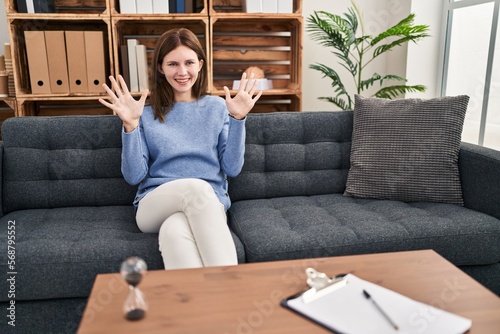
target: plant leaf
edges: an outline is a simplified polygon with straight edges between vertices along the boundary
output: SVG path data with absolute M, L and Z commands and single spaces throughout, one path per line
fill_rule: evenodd
M 426 87 L 422 85 L 406 86 L 408 85 L 395 85 L 393 86 L 385 87 L 376 92 L 376 93 L 372 95 L 379 98 L 384 98 L 391 99 L 395 98 L 408 92 L 424 92 L 426 89 Z
M 318 99 L 327 101 L 334 104 L 343 110 L 352 110 L 352 101 L 348 95 L 348 102 L 340 98 L 328 97 L 319 97 Z

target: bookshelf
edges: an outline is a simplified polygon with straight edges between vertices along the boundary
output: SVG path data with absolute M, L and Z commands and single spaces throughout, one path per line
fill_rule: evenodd
M 159 36 L 168 29 L 181 26 L 192 30 L 199 38 L 207 54 L 209 74 L 209 94 L 224 96 L 223 85 L 232 88 L 232 80 L 238 80 L 246 69 L 251 66 L 257 66 L 264 71 L 266 78 L 273 80 L 273 89 L 266 90 L 252 112 L 289 111 L 300 111 L 302 96 L 301 89 L 303 21 L 301 0 L 290 0 L 293 4 L 293 11 L 289 13 L 244 13 L 242 0 L 196 0 L 193 4 L 193 13 L 147 14 L 121 14 L 119 0 L 54 0 L 55 13 L 20 13 L 17 9 L 17 0 L 4 0 L 11 43 L 15 89 L 16 116 L 35 115 L 98 114 L 108 114 L 109 110 L 98 103 L 97 99 L 107 94 L 103 93 L 57 93 L 41 94 L 33 93 L 31 85 L 24 31 L 44 30 L 101 31 L 104 39 L 105 64 L 106 78 L 122 74 L 120 47 L 126 44 L 128 39 L 134 38 L 147 47 L 148 65 L 150 65 L 154 45 Z

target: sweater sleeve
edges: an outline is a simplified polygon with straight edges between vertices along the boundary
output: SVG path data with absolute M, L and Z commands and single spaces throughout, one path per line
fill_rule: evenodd
M 148 171 L 148 162 L 149 156 L 143 132 L 142 121 L 140 126 L 129 133 L 126 133 L 123 129 L 122 136 L 122 157 L 121 170 L 125 180 L 131 185 L 139 184 L 145 177 Z
M 245 143 L 245 139 L 246 135 L 245 130 L 245 126 L 246 118 L 242 120 L 237 120 L 228 116 L 226 116 L 224 128 L 219 139 L 219 152 L 221 168 L 226 175 L 230 177 L 235 177 L 240 173 L 244 163 Z

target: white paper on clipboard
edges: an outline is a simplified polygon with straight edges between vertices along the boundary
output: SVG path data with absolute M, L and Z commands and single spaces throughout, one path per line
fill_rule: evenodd
M 283 300 L 282 305 L 335 332 L 347 334 L 395 333 L 400 334 L 462 334 L 469 330 L 472 324 L 471 320 L 414 300 L 393 291 L 359 278 L 352 274 L 348 274 L 343 278 L 348 281 L 344 286 L 309 302 L 305 302 L 302 295 L 295 296 Z M 380 312 L 363 294 L 363 290 L 369 291 L 373 299 L 397 325 L 398 329 L 393 328 Z

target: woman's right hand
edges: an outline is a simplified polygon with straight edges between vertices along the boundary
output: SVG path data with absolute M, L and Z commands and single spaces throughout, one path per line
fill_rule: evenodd
M 148 96 L 148 90 L 143 91 L 139 100 L 135 100 L 130 93 L 126 84 L 122 76 L 118 75 L 118 82 L 113 77 L 109 76 L 113 90 L 104 83 L 103 86 L 107 93 L 109 102 L 101 98 L 100 97 L 99 102 L 114 111 L 122 121 L 126 132 L 129 132 L 138 127 L 140 118 L 142 114 L 147 96 Z

